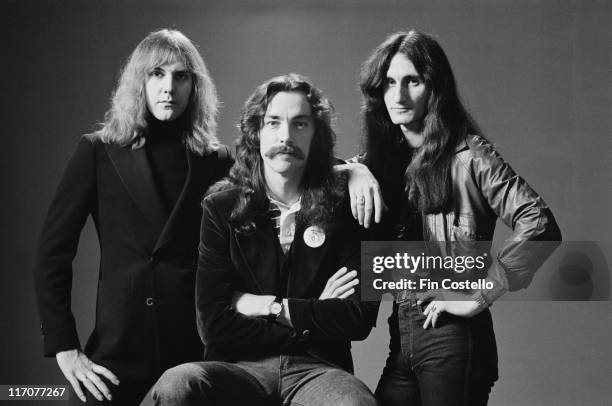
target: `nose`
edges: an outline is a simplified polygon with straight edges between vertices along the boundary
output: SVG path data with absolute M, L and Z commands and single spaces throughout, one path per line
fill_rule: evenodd
M 172 93 L 175 86 L 175 81 L 173 77 L 173 75 L 165 75 L 162 80 L 161 87 L 163 92 L 166 93 Z
M 393 88 L 393 101 L 398 102 L 396 103 L 402 104 L 407 101 L 408 97 L 408 91 L 406 87 L 402 85 L 399 85 Z
M 278 142 L 282 144 L 288 144 L 290 141 L 292 134 L 291 129 L 289 125 L 286 121 L 283 121 L 280 125 L 280 126 L 277 133 L 278 138 Z

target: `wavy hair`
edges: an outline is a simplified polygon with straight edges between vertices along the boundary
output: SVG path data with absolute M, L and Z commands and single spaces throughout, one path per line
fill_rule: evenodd
M 150 113 L 147 107 L 145 86 L 148 75 L 156 67 L 169 63 L 182 62 L 190 73 L 193 81 L 193 87 L 186 111 L 176 120 L 181 120 L 184 142 L 192 152 L 202 155 L 218 147 L 218 141 L 216 137 L 216 118 L 218 110 L 218 102 L 216 90 L 204 61 L 194 45 L 187 37 L 177 30 L 162 29 L 151 33 L 141 41 L 132 53 L 121 72 L 117 87 L 113 94 L 110 107 L 100 128 L 96 133 L 104 142 L 137 148 L 144 146 Z
M 335 142 L 335 134 L 332 128 L 333 106 L 320 90 L 313 86 L 306 77 L 294 73 L 275 77 L 258 86 L 245 102 L 239 125 L 241 136 L 237 141 L 235 162 L 229 173 L 229 183 L 242 189 L 242 193 L 230 216 L 230 223 L 238 232 L 249 233 L 255 230 L 256 216 L 267 215 L 268 205 L 262 159 L 260 153 L 260 139 L 259 135 L 267 108 L 274 96 L 280 92 L 300 92 L 305 95 L 311 107 L 315 130 L 301 183 L 302 189 L 300 220 L 330 230 L 332 217 L 336 208 L 343 198 L 345 188 L 333 170 L 333 150 Z
M 363 96 L 362 110 L 363 126 L 366 142 L 366 163 L 385 187 L 396 188 L 402 184 L 411 204 L 424 213 L 448 212 L 451 204 L 451 189 L 450 166 L 456 147 L 467 134 L 480 134 L 479 128 L 460 100 L 454 76 L 446 54 L 434 38 L 422 32 L 412 30 L 407 32 L 398 32 L 391 35 L 377 47 L 362 66 L 360 86 Z M 386 76 L 392 57 L 399 53 L 405 55 L 413 64 L 429 90 L 426 114 L 423 119 L 422 130 L 424 137 L 423 145 L 413 151 L 409 148 L 399 126 L 392 123 L 385 105 Z

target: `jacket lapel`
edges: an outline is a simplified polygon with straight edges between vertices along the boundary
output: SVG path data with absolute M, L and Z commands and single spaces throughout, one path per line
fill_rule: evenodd
M 134 150 L 128 147 L 119 147 L 112 145 L 106 145 L 105 147 L 112 163 L 126 189 L 136 205 L 145 216 L 159 231 L 163 228 L 166 216 L 158 190 L 155 184 L 152 171 L 144 148 Z
M 189 199 L 188 198 L 196 186 L 198 175 L 203 175 L 205 171 L 201 164 L 201 160 L 196 159 L 190 151 L 185 147 L 187 166 L 187 172 L 183 186 L 175 204 L 166 222 L 154 248 L 154 253 L 160 249 L 170 241 L 175 234 L 176 227 L 180 228 L 176 232 L 180 232 L 181 221 L 185 219 L 180 216 L 183 211 L 182 209 Z
M 298 220 L 296 224 L 296 230 L 291 250 L 291 272 L 289 276 L 288 289 L 289 296 L 298 298 L 303 296 L 319 272 L 321 264 L 325 257 L 328 248 L 330 244 L 331 235 L 325 235 L 325 241 L 320 247 L 311 247 L 306 244 L 304 235 L 309 226 Z
M 269 218 L 264 218 L 257 222 L 256 232 L 248 235 L 240 234 L 235 233 L 235 239 L 243 260 L 245 264 L 245 268 L 239 267 L 239 270 L 247 280 L 252 282 L 259 294 L 272 294 L 275 290 L 279 272 L 279 265 L 276 253 L 277 242 L 274 229 Z

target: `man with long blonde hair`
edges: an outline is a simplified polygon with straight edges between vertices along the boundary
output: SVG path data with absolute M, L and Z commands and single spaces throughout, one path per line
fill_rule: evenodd
M 202 58 L 191 41 L 177 30 L 160 30 L 150 34 L 136 47 L 123 70 L 101 128 L 94 133 L 83 136 L 63 175 L 51 205 L 40 237 L 35 276 L 37 298 L 41 319 L 45 356 L 56 356 L 59 367 L 72 386 L 78 398 L 89 403 L 137 404 L 162 371 L 175 365 L 201 358 L 202 351 L 194 316 L 194 280 L 202 196 L 208 187 L 225 175 L 232 162 L 226 147 L 219 145 L 215 134 L 218 102 L 215 88 Z M 71 307 L 72 261 L 76 253 L 80 233 L 89 214 L 94 221 L 101 249 L 95 327 L 84 349 L 80 344 Z

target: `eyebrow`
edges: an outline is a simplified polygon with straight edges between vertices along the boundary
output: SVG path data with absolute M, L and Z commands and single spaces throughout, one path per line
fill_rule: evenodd
M 165 69 L 161 66 L 156 66 L 152 68 L 151 71 L 161 71 L 170 73 L 174 74 L 181 73 L 190 73 L 192 72 L 188 69 L 173 70 L 169 70 Z
M 302 114 L 291 118 L 293 119 L 291 120 L 302 119 L 312 119 L 312 115 L 308 114 Z M 281 119 L 281 116 L 272 114 L 267 114 L 263 117 L 265 118 L 272 119 Z
M 410 74 L 409 75 L 403 76 L 402 79 L 406 78 L 410 78 L 422 79 L 421 75 L 415 74 L 417 75 Z M 389 75 L 389 71 L 388 73 L 387 71 L 386 78 L 391 79 L 395 79 L 394 77 Z

